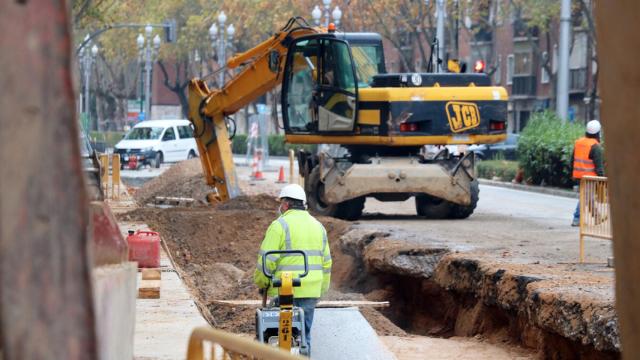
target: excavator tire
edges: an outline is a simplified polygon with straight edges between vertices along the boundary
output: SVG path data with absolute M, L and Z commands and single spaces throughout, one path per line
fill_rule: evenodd
M 477 203 L 479 199 L 479 184 L 477 180 L 472 181 L 470 186 L 471 196 L 471 204 L 466 206 L 455 204 L 452 205 L 450 217 L 454 219 L 464 219 L 469 217 L 474 211 L 476 207 Z
M 479 198 L 479 185 L 477 180 L 473 180 L 470 185 L 471 197 L 471 201 L 470 205 L 460 205 L 439 198 L 424 194 L 416 196 L 416 209 L 419 216 L 422 216 L 428 219 L 464 219 L 469 217 L 474 211 L 477 205 Z
M 448 218 L 452 207 L 452 203 L 448 201 L 426 194 L 416 195 L 415 200 L 417 214 L 428 219 L 444 219 Z
M 343 202 L 338 204 L 338 208 L 335 217 L 346 220 L 353 221 L 359 219 L 362 215 L 366 198 L 364 197 L 360 197 Z
M 364 207 L 365 197 L 362 197 L 345 201 L 337 204 L 326 204 L 321 197 L 324 190 L 324 185 L 320 180 L 320 170 L 319 166 L 315 166 L 312 170 L 307 178 L 307 182 L 305 184 L 305 190 L 307 194 L 307 202 L 309 210 L 313 213 L 318 215 L 335 217 L 346 220 L 357 220 L 362 214 Z
M 315 166 L 306 179 L 305 184 L 305 190 L 307 194 L 307 202 L 309 210 L 313 213 L 319 215 L 336 217 L 338 210 L 338 204 L 325 204 L 321 196 L 324 190 L 324 185 L 320 180 L 320 166 Z

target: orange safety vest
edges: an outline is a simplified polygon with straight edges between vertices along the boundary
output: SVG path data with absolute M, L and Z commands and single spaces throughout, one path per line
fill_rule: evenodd
M 582 137 L 576 141 L 574 147 L 573 178 L 576 179 L 580 179 L 584 176 L 597 176 L 595 169 L 595 163 L 589 157 L 592 146 L 599 143 L 597 139 L 592 138 Z

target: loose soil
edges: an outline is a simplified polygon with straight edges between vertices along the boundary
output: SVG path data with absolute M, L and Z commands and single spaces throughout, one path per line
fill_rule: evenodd
M 121 221 L 142 221 L 161 234 L 171 256 L 185 275 L 185 281 L 201 302 L 211 313 L 212 318 L 207 319 L 219 328 L 239 333 L 254 333 L 254 309 L 216 304 L 212 300 L 226 300 L 259 299 L 259 295 L 253 281 L 253 276 L 259 248 L 265 232 L 270 223 L 278 217 L 276 211 L 278 204 L 273 197 L 266 195 L 248 197 L 240 197 L 215 207 L 185 208 L 141 208 L 118 216 Z M 338 239 L 347 230 L 350 224 L 341 220 L 325 217 L 318 217 L 327 230 L 333 259 L 332 288 L 323 299 L 330 300 L 364 300 L 363 295 L 339 291 L 351 275 L 353 261 L 350 256 L 341 252 Z M 365 310 L 364 314 L 378 332 L 387 335 L 402 335 L 404 332 L 375 310 Z
M 172 166 L 160 175 L 147 182 L 141 187 L 136 190 L 133 195 L 137 203 L 142 206 L 153 202 L 154 197 L 158 196 L 173 197 L 182 197 L 193 198 L 203 204 L 206 203 L 206 195 L 214 190 L 205 183 L 202 173 L 201 163 L 199 158 L 195 158 L 190 160 L 180 162 Z

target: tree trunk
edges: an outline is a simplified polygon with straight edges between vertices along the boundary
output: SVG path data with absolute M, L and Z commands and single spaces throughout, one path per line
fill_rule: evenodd
M 97 359 L 97 352 L 87 229 L 89 222 L 87 199 L 79 151 L 80 147 L 75 93 L 71 74 L 72 52 L 68 1 L 55 0 L 3 1 L 0 11 L 0 85 L 0 117 L 3 127 L 0 133 L 0 160 L 4 166 L 0 174 L 0 324 L 0 358 L 6 360 L 25 359 Z

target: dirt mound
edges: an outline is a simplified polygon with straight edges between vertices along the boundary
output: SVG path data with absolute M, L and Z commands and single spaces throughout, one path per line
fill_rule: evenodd
M 186 276 L 185 282 L 196 294 L 202 304 L 206 305 L 213 316 L 216 327 L 234 332 L 249 333 L 254 332 L 254 317 L 255 309 L 216 304 L 212 300 L 258 299 L 259 295 L 253 281 L 253 275 L 260 245 L 269 224 L 277 218 L 277 200 L 268 195 L 238 197 L 224 204 L 213 207 L 183 208 L 142 208 L 117 216 L 124 221 L 142 221 L 161 234 L 174 260 Z M 327 217 L 319 217 L 327 230 L 333 257 L 333 287 L 338 290 L 352 268 L 350 258 L 340 251 L 339 237 L 351 226 L 348 222 Z M 345 294 L 331 289 L 326 299 L 335 300 L 362 299 L 360 294 Z
M 213 191 L 212 187 L 206 184 L 202 171 L 200 160 L 197 158 L 180 162 L 172 166 L 159 176 L 147 182 L 134 193 L 134 197 L 137 203 L 144 206 L 148 203 L 152 202 L 154 197 L 158 196 L 173 197 L 186 197 L 195 199 L 205 203 L 207 194 Z
M 217 206 L 217 209 L 222 210 L 270 210 L 272 211 L 278 208 L 279 203 L 276 198 L 270 195 L 264 194 L 260 194 L 253 196 L 240 196 L 233 199 L 225 203 L 223 203 Z

